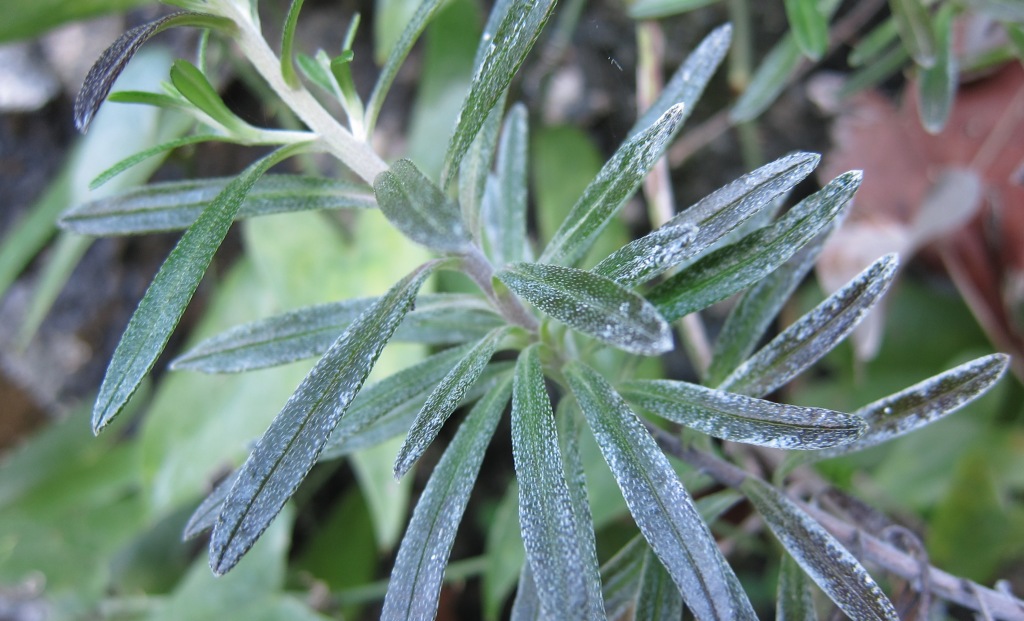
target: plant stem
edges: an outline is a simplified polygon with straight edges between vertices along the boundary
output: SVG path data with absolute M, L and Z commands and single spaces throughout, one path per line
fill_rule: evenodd
M 531 332 L 537 333 L 539 325 L 536 319 L 522 304 L 516 297 L 506 290 L 496 291 L 492 282 L 494 268 L 478 247 L 474 246 L 464 254 L 462 264 L 465 272 L 481 289 L 499 312 L 511 323 L 522 327 Z

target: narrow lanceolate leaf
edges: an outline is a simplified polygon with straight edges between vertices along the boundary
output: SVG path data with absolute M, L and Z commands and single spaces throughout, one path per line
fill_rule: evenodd
M 729 297 L 765 277 L 788 260 L 804 245 L 810 242 L 842 212 L 860 183 L 862 176 L 859 172 L 851 172 L 838 177 L 821 190 L 794 207 L 775 223 L 751 234 L 734 244 L 722 248 L 706 256 L 656 287 L 647 297 L 658 309 L 667 320 L 672 321 Z
M 190 145 L 208 141 L 229 142 L 233 140 L 229 137 L 215 134 L 200 134 L 180 138 L 163 143 L 134 154 L 116 163 L 101 173 L 90 182 L 89 189 L 94 190 L 106 183 L 119 174 L 149 158 L 171 150 Z
M 194 538 L 213 527 L 221 511 L 226 498 L 237 477 L 237 469 L 216 485 L 209 495 L 203 500 L 190 517 L 183 532 L 182 539 L 186 541 Z
M 306 377 L 276 417 L 240 470 L 213 531 L 210 546 L 210 565 L 215 574 L 221 575 L 231 569 L 250 548 L 278 513 L 312 467 L 331 434 L 355 397 L 384 347 L 414 301 L 418 288 L 440 262 L 432 262 L 422 266 L 400 281 L 357 319 L 337 340 Z
M 671 138 L 682 123 L 684 105 L 676 104 L 670 108 L 651 125 L 622 144 L 587 187 L 559 228 L 542 254 L 539 262 L 566 265 L 572 265 L 580 259 L 607 224 L 631 196 L 665 150 Z
M 610 279 L 625 287 L 635 287 L 650 280 L 679 263 L 690 255 L 689 246 L 697 234 L 698 228 L 689 224 L 667 224 L 643 237 L 632 241 L 604 259 L 590 271 Z
M 924 4 L 922 0 L 889 0 L 889 5 L 901 39 L 905 47 L 918 65 L 925 68 L 931 67 L 935 62 L 937 51 L 937 46 L 928 8 Z
M 634 610 L 645 560 L 649 547 L 641 534 L 632 539 L 601 567 L 602 585 L 606 616 L 613 621 L 625 618 L 628 611 Z
M 569 385 L 588 421 L 604 457 L 641 532 L 650 544 L 681 592 L 687 605 L 698 619 L 756 619 L 749 600 L 734 588 L 735 576 L 719 550 L 714 539 L 667 459 L 624 401 L 600 375 L 581 364 L 573 362 L 564 369 Z
M 228 19 L 196 13 L 176 13 L 131 29 L 116 40 L 100 57 L 91 68 L 75 101 L 74 108 L 75 125 L 80 131 L 85 132 L 103 101 L 109 93 L 114 83 L 127 64 L 149 38 L 165 29 L 178 26 L 190 26 L 221 29 L 226 31 L 234 28 L 234 24 Z
M 689 55 L 686 60 L 675 72 L 663 89 L 657 100 L 638 119 L 630 131 L 628 136 L 634 136 L 653 124 L 675 104 L 683 104 L 681 123 L 685 122 L 708 83 L 729 50 L 732 33 L 732 25 L 725 24 L 710 32 Z M 631 10 L 637 7 L 638 3 L 633 5 Z
M 828 25 L 826 17 L 821 9 L 817 0 L 785 0 L 785 7 L 788 20 L 793 34 L 797 43 L 804 55 L 813 60 L 819 60 L 828 48 Z
M 744 123 L 755 119 L 771 105 L 791 82 L 791 77 L 797 69 L 801 60 L 801 49 L 791 32 L 785 36 L 770 50 L 756 70 L 747 86 L 730 111 L 729 118 L 734 123 Z
M 697 9 L 717 2 L 719 0 L 639 0 L 629 6 L 629 16 L 635 19 L 658 19 Z
M 226 105 L 213 86 L 199 69 L 187 61 L 178 58 L 173 64 L 170 71 L 170 76 L 172 83 L 177 91 L 196 107 L 233 134 L 245 134 L 255 130 L 234 114 Z
M 955 7 L 946 4 L 939 12 L 936 21 L 936 52 L 934 64 L 929 68 L 920 71 L 918 79 L 918 102 L 919 112 L 923 127 L 932 134 L 938 134 L 943 130 L 949 117 L 957 87 L 957 64 L 953 46 L 952 22 Z
M 491 35 L 490 43 L 485 47 L 471 84 L 470 91 L 462 107 L 445 156 L 442 176 L 443 184 L 446 188 L 458 170 L 462 159 L 489 113 L 507 88 L 532 47 L 554 9 L 555 0 L 533 0 L 513 3 L 506 9 L 492 36 L 489 28 L 485 35 Z M 494 9 L 497 13 L 502 3 L 498 2 Z
M 209 373 L 233 373 L 279 365 L 323 354 L 350 323 L 375 302 L 376 298 L 362 298 L 307 307 L 266 319 L 240 325 L 206 339 L 171 363 L 174 370 L 191 370 Z M 478 297 L 458 294 L 424 294 L 417 299 L 417 307 L 407 315 L 393 336 L 394 340 L 440 345 L 478 340 L 505 322 Z
M 672 349 L 673 344 L 670 327 L 650 303 L 637 294 L 604 277 L 573 268 L 542 264 L 516 263 L 496 273 L 496 277 L 515 293 L 547 314 L 600 341 L 628 352 L 646 355 L 656 355 Z
M 730 374 L 719 386 L 723 390 L 753 396 L 766 395 L 787 382 L 830 351 L 849 334 L 886 291 L 894 278 L 898 265 L 897 255 L 891 254 L 879 259 L 841 289 L 798 320 Z
M 93 410 L 93 428 L 96 433 L 107 425 L 124 407 L 162 352 L 219 246 L 225 237 L 242 202 L 259 177 L 275 164 L 305 148 L 305 143 L 280 149 L 250 165 L 216 197 L 181 238 L 155 277 L 128 324 L 109 365 Z
M 385 600 L 381 618 L 387 620 L 431 620 L 435 617 L 444 573 L 458 527 L 479 471 L 487 447 L 507 404 L 513 381 L 508 377 L 493 388 L 479 401 L 460 426 L 459 430 L 435 468 L 417 504 L 399 548 Z
M 683 608 L 683 600 L 679 590 L 667 571 L 654 553 L 649 548 L 645 557 L 636 607 L 635 621 L 657 621 L 682 618 Z
M 504 108 L 504 98 L 501 98 L 489 114 L 461 164 L 458 183 L 459 204 L 464 225 L 474 240 L 481 240 L 482 215 L 485 192 L 492 166 L 502 120 L 502 112 Z
M 448 198 L 408 160 L 399 160 L 389 170 L 378 175 L 374 183 L 375 194 L 381 210 L 391 223 L 409 238 L 425 246 L 445 251 L 457 252 L 467 248 L 471 238 L 462 223 L 459 206 Z
M 496 328 L 473 347 L 466 355 L 444 378 L 435 388 L 417 416 L 402 447 L 397 456 L 394 468 L 394 474 L 397 479 L 405 474 L 434 439 L 447 419 L 463 400 L 468 390 L 477 380 L 502 340 L 508 333 L 509 327 Z
M 300 83 L 295 68 L 293 52 L 294 48 L 294 41 L 298 19 L 304 0 L 292 0 L 283 28 L 281 44 L 281 73 L 287 83 L 293 88 L 297 88 Z
M 789 554 L 784 552 L 781 559 L 781 566 L 778 579 L 776 611 L 776 621 L 817 621 L 818 617 L 814 608 L 813 595 L 810 589 L 810 583 L 807 576 L 793 558 Z
M 488 231 L 492 233 L 490 237 L 495 263 L 500 265 L 524 260 L 527 247 L 527 163 L 528 135 L 526 107 L 520 103 L 513 106 L 506 116 L 498 149 L 496 170 L 497 200 L 489 206 L 494 208 L 484 215 Z
M 798 152 L 783 157 L 759 168 L 722 187 L 672 218 L 665 226 L 690 224 L 696 228 L 695 237 L 687 247 L 683 260 L 698 256 L 721 240 L 727 235 L 806 178 L 817 167 L 821 155 L 805 152 Z
M 1003 354 L 993 354 L 969 362 L 863 407 L 856 412 L 867 423 L 867 431 L 851 444 L 815 453 L 809 456 L 816 458 L 832 457 L 857 451 L 877 445 L 908 433 L 942 418 L 958 410 L 986 392 L 1004 373 L 1009 363 L 1009 357 Z
M 851 51 L 846 62 L 852 67 L 860 67 L 875 60 L 891 47 L 899 36 L 894 18 L 889 17 L 860 38 Z
M 739 488 L 751 501 L 786 550 L 836 605 L 852 619 L 877 619 L 897 621 L 899 617 L 892 604 L 868 573 L 852 555 L 821 526 L 775 488 L 757 478 L 747 478 Z
M 516 367 L 512 404 L 512 430 L 513 454 L 519 487 L 519 513 L 524 545 L 542 606 L 547 613 L 561 619 L 600 619 L 605 609 L 599 596 L 596 601 L 587 596 L 591 591 L 589 584 L 598 572 L 595 553 L 587 547 L 593 547 L 593 536 L 588 537 L 584 530 L 592 527 L 574 509 L 560 454 L 556 425 L 545 383 L 537 345 L 532 345 L 520 354 Z
M 510 616 L 510 621 L 543 621 L 551 616 L 545 614 L 529 562 L 525 561 L 522 565 Z
M 678 381 L 666 380 L 637 380 L 626 383 L 621 389 L 622 394 L 630 401 L 664 418 L 701 431 L 711 436 L 732 441 L 791 450 L 811 450 L 849 443 L 854 440 L 867 428 L 861 417 L 820 408 L 801 407 L 776 403 Z
M 95 236 L 137 234 L 188 228 L 198 217 L 205 206 L 224 190 L 233 178 L 209 178 L 150 184 L 76 206 L 59 220 L 62 227 L 76 233 Z M 334 179 L 293 175 L 266 175 L 257 182 L 246 197 L 236 215 L 236 219 L 303 210 L 348 209 L 368 209 L 376 206 L 373 196 L 365 187 Z

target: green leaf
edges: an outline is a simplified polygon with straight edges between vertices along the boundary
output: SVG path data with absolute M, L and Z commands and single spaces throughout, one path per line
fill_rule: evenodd
M 253 127 L 243 121 L 228 108 L 213 86 L 199 69 L 187 61 L 179 59 L 174 61 L 170 71 L 170 77 L 173 85 L 181 95 L 216 122 L 233 134 L 243 136 L 256 131 Z
M 845 79 L 838 93 L 839 99 L 845 99 L 858 92 L 879 84 L 904 69 L 910 57 L 903 45 L 897 45 Z
M 399 160 L 389 170 L 378 175 L 374 182 L 374 190 L 381 210 L 391 223 L 410 239 L 425 246 L 444 251 L 459 252 L 468 249 L 470 238 L 463 225 L 459 206 L 448 198 L 408 160 Z
M 492 521 L 487 525 L 486 552 L 487 565 L 483 577 L 484 618 L 490 620 L 499 620 L 505 599 L 515 586 L 523 566 L 527 565 L 518 520 L 518 486 L 514 478 L 504 494 L 495 511 Z
M 711 253 L 653 289 L 647 297 L 667 320 L 672 321 L 722 300 L 760 280 L 784 263 L 804 245 L 810 242 L 842 212 L 859 185 L 862 177 L 861 172 L 851 172 L 838 177 L 821 190 L 795 206 L 774 224 L 754 232 L 738 242 Z
M 181 147 L 208 141 L 232 142 L 230 137 L 213 134 L 200 134 L 180 138 L 162 143 L 134 154 L 116 163 L 98 175 L 89 185 L 90 189 L 96 189 L 126 170 L 149 158 Z
M 342 334 L 306 377 L 272 423 L 240 470 L 213 531 L 210 546 L 210 564 L 215 574 L 222 575 L 231 569 L 260 536 L 297 488 L 317 459 L 332 432 L 348 409 L 387 342 L 413 303 L 417 290 L 440 263 L 436 261 L 425 264 L 397 283 Z
M 596 274 L 612 280 L 625 287 L 635 287 L 650 280 L 684 260 L 690 255 L 689 246 L 697 235 L 698 227 L 688 224 L 673 224 L 669 223 L 624 246 L 598 263 L 591 271 Z
M 789 32 L 768 53 L 755 71 L 749 82 L 729 113 L 729 117 L 733 124 L 738 124 L 752 121 L 762 114 L 779 96 L 792 81 L 792 77 L 798 68 L 801 58 L 801 50 L 793 34 Z
M 75 2 L 68 2 L 64 0 L 41 0 L 36 2 L 24 3 L 9 3 L 5 5 L 4 18 L 0 25 L 0 42 L 31 38 L 63 23 L 83 20 L 108 13 L 119 13 L 144 4 L 151 3 L 151 0 L 79 0 Z
M 376 298 L 361 298 L 303 308 L 263 320 L 237 326 L 203 341 L 172 362 L 172 369 L 201 371 L 207 373 L 234 373 L 283 364 L 323 354 L 351 322 L 375 302 Z M 393 340 L 417 342 L 436 345 L 466 342 L 483 338 L 489 331 L 505 323 L 477 296 L 454 294 L 423 294 L 417 300 L 417 308 L 408 314 L 393 336 Z
M 492 251 L 493 262 L 497 265 L 522 261 L 528 258 L 527 217 L 527 174 L 528 140 L 527 110 L 523 104 L 517 102 L 509 111 L 505 118 L 497 155 L 495 190 L 495 200 L 485 203 L 489 208 L 483 213 L 485 226 Z
M 784 552 L 781 556 L 781 565 L 779 573 L 776 606 L 776 621 L 817 621 L 818 617 L 814 605 L 813 596 L 807 576 L 789 553 Z
M 589 184 L 543 252 L 539 262 L 572 265 L 578 261 L 615 214 L 619 211 L 660 157 L 682 122 L 684 105 L 678 104 L 673 106 L 648 128 L 627 140 L 604 165 L 594 180 Z
M 122 91 L 111 92 L 107 98 L 108 102 L 136 104 L 151 106 L 174 110 L 188 110 L 193 107 L 184 99 L 177 95 L 171 95 L 164 93 L 157 93 L 145 91 Z
M 798 320 L 740 366 L 720 384 L 720 388 L 732 392 L 754 396 L 766 395 L 790 380 L 831 350 L 852 331 L 885 292 L 895 277 L 898 264 L 897 255 L 891 254 L 879 259 L 853 279 L 845 286 Z
M 227 495 L 237 479 L 238 471 L 234 470 L 214 487 L 214 488 L 201 502 L 191 515 L 182 533 L 182 541 L 188 541 L 213 528 L 220 513 Z
M 679 381 L 665 380 L 634 380 L 624 384 L 620 391 L 630 401 L 664 418 L 721 439 L 789 450 L 811 450 L 849 443 L 857 438 L 867 427 L 858 416 L 823 409 L 786 405 L 725 392 Z
M 515 596 L 510 616 L 510 621 L 542 621 L 551 615 L 546 615 L 540 600 L 535 580 L 529 562 L 524 562 L 521 568 Z
M 354 57 L 354 51 L 346 49 L 338 56 L 330 60 L 329 65 L 330 72 L 341 96 L 340 100 L 349 119 L 349 124 L 354 134 L 361 138 L 366 135 L 367 131 L 364 125 L 364 108 L 352 75 L 351 61 Z M 353 22 L 353 26 L 359 24 L 357 20 Z
M 417 416 L 395 460 L 394 475 L 396 479 L 404 475 L 419 458 L 436 436 L 447 419 L 463 400 L 470 387 L 476 382 L 501 342 L 510 330 L 508 326 L 494 329 L 471 349 L 466 355 L 441 381 L 435 388 Z
M 490 29 L 484 34 L 491 36 L 473 79 L 469 94 L 464 102 L 446 153 L 441 177 L 443 186 L 447 187 L 458 170 L 462 159 L 485 121 L 487 116 L 507 88 L 532 47 L 554 9 L 555 0 L 514 0 L 507 9 L 492 35 Z M 495 15 L 502 6 L 499 2 L 494 9 Z
M 617 393 L 599 374 L 577 362 L 571 362 L 564 368 L 569 385 L 586 417 L 610 468 L 641 532 L 650 544 L 681 592 L 688 607 L 701 619 L 752 619 L 756 617 L 747 598 L 734 588 L 735 576 L 719 550 L 713 537 L 667 459 L 636 416 Z
M 300 84 L 295 68 L 293 51 L 294 47 L 294 38 L 299 16 L 304 0 L 292 0 L 284 23 L 281 42 L 281 73 L 286 83 L 293 88 L 297 88 Z
M 889 5 L 901 39 L 906 49 L 918 65 L 924 68 L 928 68 L 934 65 L 938 48 L 928 8 L 924 4 L 922 0 L 889 0 Z
M 635 608 L 641 578 L 649 547 L 641 534 L 632 539 L 601 567 L 602 588 L 607 618 L 614 620 L 625 618 L 627 612 Z
M 593 536 L 584 531 L 593 527 L 575 509 L 560 454 L 558 434 L 546 386 L 537 345 L 532 345 L 521 353 L 517 362 L 512 401 L 512 432 L 513 454 L 519 486 L 519 513 L 524 545 L 542 606 L 548 613 L 559 617 L 600 618 L 604 610 L 602 600 L 590 597 L 598 580 L 598 568 L 593 550 Z
M 785 6 L 786 12 L 793 36 L 804 55 L 815 61 L 820 60 L 827 50 L 829 36 L 827 19 L 819 5 L 818 0 L 785 0 Z
M 474 240 L 480 240 L 482 215 L 485 193 L 495 153 L 495 148 L 502 122 L 501 114 L 504 107 L 504 96 L 491 111 L 460 165 L 458 185 L 458 196 L 463 221 Z
M 479 471 L 487 447 L 508 402 L 512 383 L 510 376 L 493 387 L 477 404 L 463 422 L 432 474 L 417 504 L 398 552 L 381 615 L 381 619 L 433 619 L 436 613 L 442 580 L 457 530 Z
M 225 236 L 243 200 L 258 178 L 275 164 L 307 148 L 309 144 L 299 144 L 279 149 L 252 164 L 223 190 L 184 234 L 156 275 L 125 330 L 110 362 L 93 411 L 93 428 L 97 433 L 120 412 L 153 366 L 164 348 L 218 248 Z
M 936 51 L 933 65 L 921 71 L 918 80 L 918 109 L 923 127 L 931 134 L 939 134 L 947 123 L 957 88 L 957 61 L 953 49 L 952 23 L 954 15 L 954 5 L 944 5 L 937 15 L 935 28 L 936 36 Z
M 180 26 L 190 26 L 216 29 L 229 32 L 236 26 L 229 19 L 194 13 L 176 13 L 139 26 L 128 31 L 119 38 L 105 51 L 91 68 L 75 101 L 74 108 L 75 125 L 83 134 L 87 130 L 96 112 L 111 89 L 117 78 L 131 59 L 148 39 L 165 29 Z
M 666 619 L 681 619 L 684 607 L 682 597 L 669 574 L 652 550 L 648 549 L 644 559 L 639 592 L 637 598 L 635 620 L 640 621 L 658 621 Z
M 717 2 L 717 0 L 638 0 L 629 7 L 629 15 L 634 19 L 659 19 L 704 7 Z
M 647 355 L 656 355 L 673 349 L 671 330 L 652 305 L 639 295 L 606 278 L 578 269 L 544 264 L 518 263 L 510 265 L 496 273 L 495 277 L 515 293 L 549 315 L 602 342 L 632 353 Z
M 1008 368 L 1009 357 L 1004 354 L 994 354 L 976 359 L 865 406 L 854 413 L 865 421 L 868 429 L 861 437 L 848 445 L 825 450 L 808 456 L 816 459 L 832 457 L 865 449 L 904 435 L 934 422 L 960 409 L 989 390 Z
M 868 32 L 853 48 L 848 56 L 847 63 L 852 67 L 859 67 L 874 61 L 896 41 L 899 35 L 897 29 L 895 20 L 890 17 Z
M 199 216 L 205 208 L 234 178 L 224 177 L 156 183 L 128 190 L 76 206 L 63 215 L 58 223 L 65 229 L 81 234 L 98 236 L 148 233 L 188 228 Z M 339 180 L 325 178 L 278 174 L 265 176 L 259 180 L 245 198 L 235 217 L 239 219 L 272 214 L 306 210 L 347 209 L 368 209 L 376 206 L 373 196 L 362 186 Z
M 750 500 L 781 543 L 800 566 L 843 612 L 853 619 L 883 619 L 897 621 L 899 617 L 890 601 L 859 562 L 819 524 L 776 489 L 763 481 L 749 476 L 739 488 Z

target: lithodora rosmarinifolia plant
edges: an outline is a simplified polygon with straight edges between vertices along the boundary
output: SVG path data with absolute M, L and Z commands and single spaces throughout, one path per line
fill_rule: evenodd
M 384 97 L 410 48 L 443 2 L 424 0 L 397 42 L 365 104 L 354 86 L 349 69 L 353 26 L 338 57 L 296 55 L 292 44 L 302 1 L 291 2 L 278 54 L 264 41 L 254 0 L 173 0 L 184 11 L 131 30 L 104 53 L 88 76 L 74 110 L 83 131 L 127 62 L 148 38 L 169 27 L 192 26 L 228 38 L 307 128 L 292 132 L 251 126 L 223 104 L 200 61 L 177 60 L 162 93 L 116 92 L 111 99 L 183 109 L 203 130 L 130 158 L 99 177 L 97 183 L 160 151 L 210 139 L 277 147 L 233 178 L 155 184 L 81 206 L 64 216 L 63 226 L 95 235 L 186 229 L 136 309 L 113 356 L 95 404 L 93 425 L 97 433 L 118 415 L 154 365 L 234 219 L 300 209 L 378 208 L 401 233 L 439 254 L 400 280 L 383 296 L 304 308 L 219 333 L 177 359 L 173 367 L 213 373 L 243 371 L 321 356 L 239 468 L 200 505 L 186 530 L 189 537 L 212 527 L 209 562 L 216 575 L 229 571 L 267 528 L 315 463 L 408 432 L 394 466 L 399 478 L 414 465 L 456 407 L 473 404 L 421 495 L 399 550 L 382 614 L 387 619 L 433 618 L 447 560 L 487 445 L 509 402 L 522 534 L 526 551 L 513 616 L 616 618 L 631 609 L 642 615 L 681 614 L 684 603 L 698 619 L 754 619 L 753 607 L 707 525 L 744 495 L 785 548 L 777 610 L 785 616 L 813 617 L 812 580 L 845 613 L 857 619 L 897 619 L 893 605 L 855 557 L 831 533 L 843 530 L 775 485 L 744 472 L 717 452 L 708 437 L 792 451 L 785 468 L 870 447 L 936 420 L 984 393 L 1006 369 L 1006 356 L 985 356 L 848 414 L 763 400 L 838 344 L 885 292 L 897 269 L 896 256 L 882 256 L 848 284 L 758 350 L 759 338 L 809 269 L 860 183 L 859 172 L 845 173 L 773 220 L 780 199 L 815 168 L 818 155 L 798 152 L 769 163 L 718 190 L 586 270 L 578 267 L 597 236 L 633 194 L 674 137 L 730 46 L 730 26 L 718 27 L 697 47 L 586 189 L 535 261 L 527 229 L 527 113 L 521 105 L 505 106 L 510 84 L 554 9 L 554 0 L 498 0 L 487 22 L 475 61 L 475 72 L 436 182 L 404 159 L 389 166 L 369 145 Z M 701 384 L 600 373 L 598 351 L 626 370 L 635 357 L 658 355 L 674 349 L 672 323 L 738 293 Z M 600 569 L 579 448 L 580 433 L 592 433 L 641 534 Z M 452 346 L 364 389 L 363 384 L 382 349 L 391 339 Z M 287 157 L 310 151 L 330 152 L 354 174 L 348 181 L 265 173 Z M 695 503 L 667 458 L 665 450 L 717 479 L 727 489 Z M 426 279 L 437 270 L 461 270 L 479 285 L 479 295 L 417 293 Z M 337 100 L 347 117 L 344 126 L 306 89 L 309 84 Z M 988 591 L 990 611 L 1015 601 Z M 498 350 L 517 351 L 515 364 L 491 359 Z M 955 600 L 949 589 L 932 579 L 930 589 Z M 547 382 L 559 387 L 556 413 Z M 696 430 L 679 438 L 663 428 Z

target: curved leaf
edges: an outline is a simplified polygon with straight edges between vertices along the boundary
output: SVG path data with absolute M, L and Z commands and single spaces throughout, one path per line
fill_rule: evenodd
M 881 619 L 898 621 L 899 617 L 890 601 L 859 562 L 819 524 L 775 488 L 756 478 L 747 478 L 739 488 L 751 501 L 780 542 L 801 567 L 841 610 L 854 619 Z
M 465 419 L 434 470 L 417 504 L 398 551 L 385 600 L 381 619 L 417 619 L 432 620 L 436 613 L 442 580 L 457 530 L 481 465 L 486 449 L 509 400 L 513 378 L 508 377 L 493 388 L 477 404 Z
M 214 529 L 210 544 L 210 566 L 215 574 L 221 575 L 231 569 L 249 549 L 279 512 L 312 467 L 336 426 L 348 409 L 387 342 L 413 303 L 417 290 L 440 262 L 434 261 L 422 266 L 400 281 L 350 325 L 309 373 L 276 417 L 241 468 Z
M 891 254 L 880 258 L 845 286 L 802 317 L 740 366 L 721 383 L 719 387 L 732 392 L 754 396 L 762 396 L 771 392 L 791 379 L 834 348 L 840 341 L 846 337 L 887 290 L 895 276 L 898 265 L 897 255 Z
M 293 88 L 298 87 L 300 83 L 295 68 L 293 52 L 295 34 L 299 16 L 304 0 L 292 0 L 284 23 L 281 41 L 281 62 L 280 66 L 282 75 L 286 83 Z
M 714 539 L 668 461 L 637 417 L 615 391 L 599 374 L 578 362 L 571 362 L 564 368 L 569 385 L 588 421 L 604 457 L 612 471 L 635 521 L 683 595 L 685 601 L 698 619 L 752 619 L 756 617 L 747 598 L 734 588 L 736 578 L 718 548 Z
M 866 429 L 866 425 L 860 417 L 824 409 L 786 405 L 672 380 L 640 380 L 627 383 L 619 390 L 628 400 L 662 417 L 718 438 L 739 442 L 790 450 L 810 450 L 846 444 L 856 439 Z
M 456 252 L 465 250 L 471 240 L 463 225 L 459 206 L 448 198 L 408 160 L 398 160 L 389 170 L 378 175 L 374 182 L 374 190 L 381 210 L 391 223 L 409 238 L 425 246 L 440 250 Z
M 598 263 L 591 271 L 596 274 L 610 279 L 625 287 L 635 287 L 654 278 L 690 256 L 690 245 L 697 234 L 698 228 L 689 224 L 673 224 L 669 223 L 624 246 Z
M 184 59 L 176 59 L 170 70 L 171 81 L 177 91 L 197 108 L 234 135 L 244 135 L 253 133 L 256 129 L 243 121 L 229 109 L 202 71 Z
M 222 191 L 184 234 L 157 273 L 131 319 L 114 353 L 101 386 L 93 411 L 92 429 L 97 432 L 107 425 L 123 408 L 162 352 L 219 246 L 225 237 L 242 202 L 259 177 L 275 164 L 307 148 L 307 143 L 282 148 L 253 163 Z
M 671 330 L 652 305 L 639 295 L 606 278 L 578 269 L 553 265 L 517 263 L 500 270 L 495 276 L 515 293 L 549 315 L 598 340 L 629 352 L 645 355 L 657 355 L 673 348 Z

